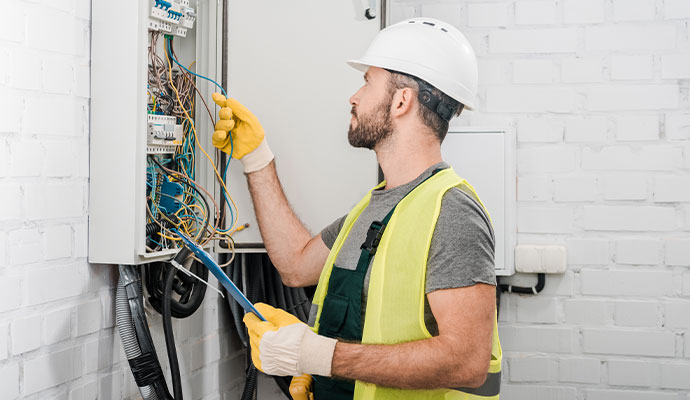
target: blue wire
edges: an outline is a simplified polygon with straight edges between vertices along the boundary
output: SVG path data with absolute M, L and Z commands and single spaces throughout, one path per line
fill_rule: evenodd
M 152 238 L 150 236 L 147 238 L 157 245 L 161 247 L 163 247 L 160 243 L 156 241 Z
M 197 74 L 191 71 L 181 64 L 178 61 L 174 56 L 171 49 L 171 39 L 168 39 L 167 43 L 168 47 L 168 52 L 170 56 L 175 63 L 186 71 L 195 76 L 206 80 L 213 83 L 222 91 L 223 95 L 227 97 L 227 94 L 223 87 L 220 85 L 215 81 L 209 78 L 202 75 Z
M 178 62 L 178 61 L 174 56 L 172 52 L 171 45 L 171 39 L 167 39 L 168 52 L 171 58 L 178 66 L 182 68 L 189 73 L 195 76 L 206 80 L 216 85 L 227 98 L 227 94 L 223 87 L 215 81 L 207 77 L 195 73 L 186 68 L 185 66 Z M 231 217 L 231 226 L 234 225 L 235 216 L 232 210 L 231 203 L 229 199 L 225 190 L 222 190 L 224 197 L 230 211 Z M 223 182 L 226 183 L 226 176 L 229 169 L 230 161 L 232 157 L 233 149 L 233 145 L 232 136 L 230 136 L 230 141 L 231 147 L 230 158 L 227 163 L 223 176 Z M 226 232 L 230 230 L 218 230 L 222 232 Z

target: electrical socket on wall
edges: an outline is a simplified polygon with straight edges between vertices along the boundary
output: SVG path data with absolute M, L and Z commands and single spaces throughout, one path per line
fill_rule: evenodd
M 515 249 L 515 264 L 517 272 L 528 273 L 565 273 L 567 266 L 567 254 L 565 246 L 555 245 L 518 245 Z

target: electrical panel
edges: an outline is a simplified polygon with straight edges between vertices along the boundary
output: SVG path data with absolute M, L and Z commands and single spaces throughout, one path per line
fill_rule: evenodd
M 214 0 L 127 0 L 116 2 L 95 2 L 92 6 L 92 76 L 89 220 L 89 261 L 96 263 L 138 264 L 170 258 L 180 247 L 174 231 L 185 233 L 207 247 L 220 236 L 224 226 L 219 219 L 218 192 L 210 173 L 222 163 L 209 140 L 216 108 L 203 103 L 212 103 L 211 93 L 222 90 L 213 83 L 221 78 L 222 5 Z
M 515 250 L 517 228 L 516 219 L 516 166 L 515 159 L 516 145 L 514 132 L 510 130 L 482 127 L 457 127 L 451 126 L 441 148 L 443 159 L 450 164 L 459 175 L 467 180 L 474 187 L 487 210 L 490 216 L 494 230 L 495 244 L 495 262 L 496 274 L 500 276 L 512 275 L 515 271 Z
M 318 0 L 249 2 L 240 0 L 125 0 L 117 2 L 95 2 L 92 6 L 92 46 L 89 220 L 89 262 L 109 264 L 139 264 L 170 259 L 179 249 L 178 231 L 216 252 L 265 252 L 240 161 L 224 162 L 222 154 L 210 143 L 218 110 L 210 95 L 225 91 L 248 107 L 260 120 L 276 158 L 277 171 L 291 205 L 310 231 L 314 233 L 345 213 L 378 181 L 375 154 L 348 146 L 349 98 L 361 85 L 362 74 L 346 65 L 345 60 L 361 56 L 380 28 L 380 18 L 368 18 L 361 2 L 326 3 Z

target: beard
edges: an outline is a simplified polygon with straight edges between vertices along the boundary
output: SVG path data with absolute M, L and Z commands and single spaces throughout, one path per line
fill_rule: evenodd
M 351 146 L 358 148 L 366 148 L 372 150 L 382 141 L 391 135 L 393 129 L 390 114 L 390 104 L 392 100 L 392 95 L 379 104 L 370 113 L 359 115 L 353 105 L 351 113 L 354 117 L 357 123 L 355 128 L 351 122 L 348 132 L 348 140 Z

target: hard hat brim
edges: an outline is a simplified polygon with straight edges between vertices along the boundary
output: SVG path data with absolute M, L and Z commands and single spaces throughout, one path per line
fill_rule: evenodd
M 391 69 L 390 66 L 383 65 L 379 65 L 376 63 L 366 62 L 360 59 L 353 59 L 345 62 L 353 68 L 364 73 L 368 70 L 369 67 L 376 67 L 386 69 Z M 463 110 L 475 111 L 474 104 L 468 104 L 469 102 L 464 104 Z M 406 71 L 400 71 L 403 72 L 408 72 Z

